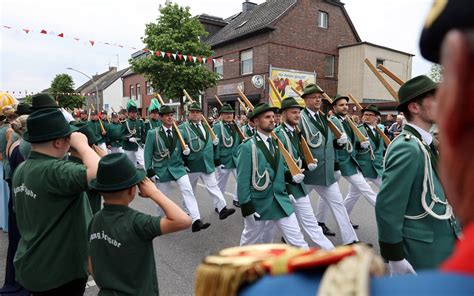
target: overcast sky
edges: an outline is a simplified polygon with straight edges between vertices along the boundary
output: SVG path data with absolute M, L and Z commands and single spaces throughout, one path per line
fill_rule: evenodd
M 0 36 L 0 48 L 1 52 L 0 63 L 0 91 L 20 91 L 37 92 L 49 87 L 52 80 L 57 73 L 68 73 L 73 77 L 76 87 L 85 82 L 87 78 L 65 68 L 71 67 L 91 75 L 104 72 L 111 66 L 117 66 L 121 69 L 127 66 L 130 55 L 134 50 L 128 47 L 143 48 L 141 38 L 144 33 L 145 24 L 157 20 L 159 4 L 164 4 L 166 0 L 137 0 L 133 1 L 111 0 L 78 0 L 74 1 L 58 0 L 0 0 L 1 21 Z M 416 55 L 413 61 L 413 76 L 429 73 L 430 65 L 419 55 L 418 42 L 423 22 L 432 2 L 431 0 L 342 0 L 362 40 L 408 52 Z M 240 11 L 243 0 L 175 0 L 179 5 L 190 6 L 193 15 L 204 13 L 223 17 L 227 17 Z M 124 48 L 106 45 L 98 42 L 106 42 L 124 45 Z M 42 29 L 55 33 L 50 35 L 38 34 Z M 30 29 L 34 31 L 27 34 L 21 29 Z M 57 38 L 59 33 L 64 33 L 64 38 Z M 94 47 L 90 45 L 89 40 L 95 41 Z M 2 26 L 9 26 L 13 29 L 6 29 Z M 257 4 L 264 0 L 256 0 Z M 81 39 L 76 42 L 75 37 Z

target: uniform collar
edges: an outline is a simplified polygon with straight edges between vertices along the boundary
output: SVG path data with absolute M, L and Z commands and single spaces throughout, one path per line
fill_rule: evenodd
M 165 133 L 166 134 L 168 130 L 171 130 L 171 133 L 173 131 L 172 127 L 170 127 L 168 128 L 163 125 L 164 126 L 162 126 Z
M 294 132 L 294 127 L 291 126 L 285 122 L 284 123 L 285 128 L 289 130 L 290 132 Z
M 256 131 L 259 136 L 262 140 L 262 141 L 267 142 L 267 138 L 268 140 L 269 136 L 267 136 L 257 130 L 258 131 Z
M 114 211 L 125 212 L 131 209 L 128 206 L 122 205 L 108 204 L 104 202 L 103 206 L 104 204 L 103 210 L 110 211 Z
M 433 140 L 433 136 L 428 132 L 417 126 L 411 123 L 406 123 L 406 125 L 408 125 L 415 129 L 420 135 L 425 143 L 428 145 L 430 145 L 431 144 Z
M 311 115 L 311 116 L 315 117 L 316 116 L 316 112 L 315 112 L 308 108 L 306 108 L 307 110 Z
M 31 151 L 29 157 L 29 159 L 59 159 L 55 157 L 35 151 Z

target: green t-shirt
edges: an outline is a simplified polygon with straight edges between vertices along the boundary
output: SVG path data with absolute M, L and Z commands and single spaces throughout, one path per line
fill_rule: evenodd
M 40 153 L 32 151 L 29 158 L 16 169 L 13 180 L 13 195 L 18 226 L 21 236 L 14 260 L 17 280 L 29 291 L 43 291 L 53 289 L 73 280 L 87 277 L 87 227 L 92 217 L 90 206 L 84 191 L 88 190 L 87 174 L 85 166 L 62 160 Z
M 95 215 L 89 227 L 89 246 L 93 272 L 95 281 L 100 289 L 99 295 L 142 295 L 146 296 L 159 295 L 157 278 L 152 240 L 161 234 L 160 223 L 161 217 L 147 215 L 132 209 L 127 206 L 104 204 L 104 208 Z

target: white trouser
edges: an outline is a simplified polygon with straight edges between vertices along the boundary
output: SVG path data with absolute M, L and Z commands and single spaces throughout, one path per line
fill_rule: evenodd
M 255 220 L 254 216 L 252 215 L 245 217 L 244 222 L 244 229 L 241 236 L 240 245 L 250 245 L 262 242 L 261 238 L 263 234 L 271 224 L 275 224 L 279 228 L 283 235 L 286 241 L 291 245 L 302 248 L 308 248 L 308 245 L 305 241 L 297 220 L 296 216 L 293 212 L 290 216 L 282 218 L 278 220 L 270 221 L 258 220 L 260 221 Z
M 124 150 L 124 151 L 127 156 L 137 168 L 144 168 L 144 150 L 140 148 L 139 147 L 137 151 L 132 151 Z
M 198 180 L 200 177 L 206 187 L 208 192 L 212 197 L 215 208 L 217 208 L 219 212 L 226 206 L 226 202 L 218 186 L 214 171 L 213 173 L 208 174 L 200 172 L 195 173 L 189 173 L 189 179 L 193 189 L 195 192 Z
M 193 224 L 196 220 L 200 219 L 200 215 L 197 202 L 189 179 L 188 175 L 185 175 L 175 181 L 178 185 L 183 200 L 183 204 L 184 204 L 188 213 L 192 219 Z M 170 187 L 172 182 L 159 182 L 159 180 L 156 184 L 158 188 L 164 195 L 169 196 Z M 163 210 L 157 205 L 157 211 L 159 216 L 164 216 Z
M 296 203 L 293 199 L 291 201 L 295 211 L 296 216 L 300 225 L 303 229 L 306 232 L 313 242 L 320 246 L 324 250 L 329 250 L 334 249 L 334 245 L 332 243 L 323 233 L 322 228 L 318 224 L 308 194 L 306 196 L 296 199 Z M 272 243 L 275 235 L 276 228 L 275 223 L 271 223 L 274 221 L 267 221 L 267 227 L 262 235 L 261 240 L 262 243 Z
M 225 195 L 225 191 L 228 181 L 230 174 L 234 174 L 233 175 L 236 181 L 237 180 L 236 171 L 236 169 L 226 169 L 218 168 L 218 185 L 222 195 Z M 235 185 L 235 188 L 234 193 L 231 194 L 233 198 L 234 201 L 238 201 L 237 196 L 237 188 Z
M 110 151 L 112 152 L 110 153 L 122 153 L 125 151 L 121 148 L 123 147 L 111 147 Z
M 344 205 L 346 208 L 348 213 L 350 214 L 354 206 L 361 194 L 363 195 L 372 206 L 375 206 L 376 197 L 376 193 L 372 189 L 366 180 L 363 176 L 361 172 L 355 174 L 350 176 L 342 176 L 347 180 L 349 184 L 349 192 L 344 201 Z M 326 222 L 329 211 L 326 203 L 323 202 L 318 205 L 317 215 L 318 221 L 322 222 Z
M 350 222 L 349 216 L 343 202 L 343 198 L 339 188 L 337 181 L 328 186 L 324 186 L 305 184 L 308 191 L 308 196 L 311 191 L 315 190 L 319 194 L 320 198 L 318 204 L 318 210 L 323 199 L 328 205 L 334 216 L 340 230 L 341 234 L 342 243 L 345 244 L 351 243 L 358 240 L 357 236 Z M 321 222 L 320 217 L 316 213 L 316 219 Z

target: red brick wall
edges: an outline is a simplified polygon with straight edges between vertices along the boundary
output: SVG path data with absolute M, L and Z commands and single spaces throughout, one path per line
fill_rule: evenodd
M 147 95 L 146 92 L 146 81 L 143 75 L 137 74 L 133 74 L 123 78 L 123 96 L 126 97 L 130 98 L 130 86 L 132 85 L 134 86 L 134 90 L 136 93 L 137 89 L 136 85 L 140 83 L 140 91 L 142 99 L 142 106 L 140 110 L 142 116 L 144 119 L 146 115 L 146 111 L 150 104 L 153 97 L 153 95 Z M 122 107 L 126 108 L 126 106 Z

